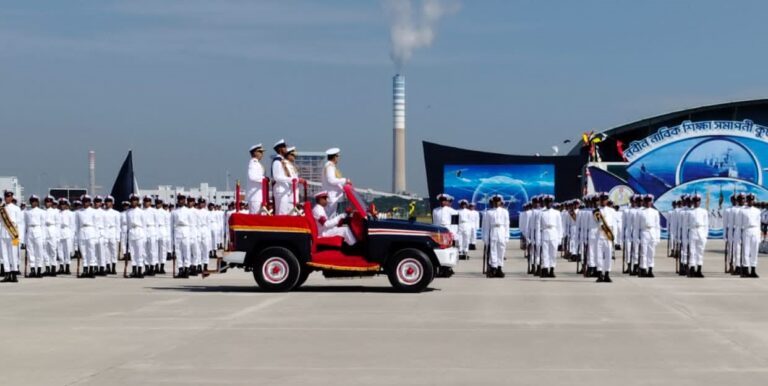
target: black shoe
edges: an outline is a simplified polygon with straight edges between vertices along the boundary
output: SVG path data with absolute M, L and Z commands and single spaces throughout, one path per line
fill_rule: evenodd
M 556 278 L 556 276 L 554 272 L 554 268 L 552 266 L 549 270 L 549 272 L 548 277 L 552 278 Z
M 175 277 L 175 278 L 180 279 L 184 278 L 183 273 L 183 268 L 179 268 L 178 270 L 178 274 Z
M 751 267 L 750 278 L 759 278 L 759 276 L 756 272 L 756 267 Z
M 687 271 L 686 275 L 689 279 L 690 278 L 696 277 L 696 271 L 695 267 L 687 267 L 686 270 Z
M 143 280 L 144 276 L 142 273 L 142 267 L 138 267 L 137 270 L 137 275 L 136 277 Z
M 57 273 L 55 265 L 50 267 L 50 271 L 49 276 L 54 277 L 58 276 L 57 275 Z
M 62 264 L 60 264 L 58 269 L 57 274 L 64 274 L 64 265 Z
M 649 266 L 648 271 L 647 277 L 650 278 L 655 278 L 655 276 L 653 272 L 653 268 Z
M 146 273 L 145 275 L 150 277 L 155 275 L 154 270 L 154 265 L 149 265 L 147 268 Z
M 489 267 L 486 273 L 486 277 L 489 278 L 495 278 L 496 276 L 496 268 L 490 267 Z
M 97 274 L 98 274 L 98 270 L 96 266 L 94 266 L 89 268 L 89 277 L 92 278 L 96 278 Z
M 201 272 L 208 273 L 208 264 L 204 264 L 203 267 L 203 271 Z
M 633 264 L 632 272 L 629 274 L 632 276 L 638 276 L 639 274 L 639 265 L 635 264 L 634 266 Z
M 5 275 L 5 272 L 4 265 L 0 265 L 0 275 Z
M 50 276 L 51 274 L 50 266 L 45 266 L 45 270 L 42 276 Z
M 129 278 L 137 278 L 137 268 L 138 267 L 134 266 L 132 268 L 131 275 L 130 273 Z
M 599 283 L 604 282 L 605 280 L 603 275 L 601 271 L 597 276 L 597 278 L 596 282 Z
M 11 272 L 11 282 L 15 283 L 19 283 L 18 282 L 17 272 L 13 271 L 15 272 Z
M 504 272 L 503 272 L 501 267 L 500 267 L 496 269 L 495 277 L 500 278 L 504 278 L 505 276 Z
M 116 267 L 116 263 L 112 263 L 111 266 L 111 273 L 112 275 L 116 275 L 117 274 Z
M 205 272 L 202 269 L 202 265 L 197 265 L 196 271 L 200 274 L 202 274 Z
M 165 275 L 166 273 L 165 268 L 165 264 L 160 264 L 160 269 L 159 273 Z
M 741 268 L 739 265 L 732 270 L 732 275 L 741 275 Z
M 8 274 L 4 274 L 4 277 L 0 282 L 4 283 L 8 282 L 12 282 L 12 273 L 6 273 Z
M 534 276 L 541 277 L 541 266 L 539 265 L 537 265 L 535 271 Z
M 742 267 L 740 275 L 740 277 L 744 278 L 748 278 L 750 276 L 749 273 L 749 268 L 747 267 Z
M 638 275 L 638 277 L 642 277 L 643 278 L 647 277 L 648 273 L 647 275 L 647 270 L 645 269 L 641 269 Z
M 196 266 L 193 265 L 188 268 L 189 276 L 197 276 L 197 273 Z
M 613 282 L 612 281 L 610 277 L 610 276 L 609 272 L 606 272 L 604 276 L 604 282 L 609 283 Z
M 65 269 L 65 270 L 64 274 L 67 275 L 71 275 L 70 266 L 70 264 L 66 264 Z
M 700 264 L 697 268 L 695 277 L 700 278 L 704 278 L 704 276 L 702 272 L 702 267 Z
M 101 266 L 99 268 L 98 266 L 98 270 L 96 274 L 96 275 L 101 276 L 106 276 L 105 266 Z

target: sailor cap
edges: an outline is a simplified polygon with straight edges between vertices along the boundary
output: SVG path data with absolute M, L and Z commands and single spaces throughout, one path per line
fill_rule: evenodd
M 249 148 L 249 152 L 252 152 L 256 150 L 263 150 L 263 146 L 260 142 L 259 144 L 254 145 Z
M 11 191 L 7 190 L 5 191 L 4 192 L 4 197 L 13 197 L 14 195 L 15 194 Z
M 328 197 L 328 192 L 326 191 L 320 191 L 315 194 L 314 197 L 316 200 L 321 198 L 324 197 Z
M 464 204 L 469 205 L 469 204 L 468 200 L 464 199 L 462 199 L 458 201 L 459 205 Z
M 44 201 L 49 201 L 54 202 L 55 200 L 54 196 L 48 195 L 44 198 Z
M 157 198 L 156 200 L 155 198 L 155 202 L 156 206 L 158 204 L 163 204 L 163 200 L 159 198 Z
M 441 193 L 437 195 L 436 199 L 439 201 L 447 200 L 448 199 L 446 194 L 442 193 Z
M 340 153 L 340 149 L 338 148 L 331 148 L 327 150 L 326 150 L 325 154 L 328 156 L 332 156 L 337 155 Z
M 296 151 L 296 147 L 294 146 L 290 146 L 292 147 L 288 147 L 286 151 L 286 154 L 295 153 Z
M 138 201 L 140 197 L 139 196 L 138 194 L 133 193 L 129 196 L 129 200 L 131 201 L 135 201 L 134 200 Z
M 32 201 L 39 201 L 39 197 L 37 195 L 33 194 L 29 197 L 29 201 L 31 202 Z
M 275 143 L 273 147 L 273 149 L 277 150 L 277 149 L 281 147 L 285 147 L 286 145 L 286 143 L 284 139 L 281 139 Z
M 95 201 L 93 202 L 102 202 L 103 200 L 102 196 L 98 195 L 96 195 L 93 200 Z
M 493 194 L 493 199 L 500 202 L 504 202 L 503 196 L 499 194 L 495 194 L 494 196 Z
M 84 202 L 86 201 L 90 201 L 91 199 L 91 198 L 88 194 L 84 194 L 80 197 L 80 201 Z
M 746 196 L 747 199 L 750 200 L 755 200 L 756 196 L 754 193 L 748 193 Z
M 126 206 L 126 205 L 130 205 L 130 202 L 128 201 L 123 201 L 122 200 L 121 205 Z
M 654 195 L 652 194 L 647 194 L 643 196 L 643 200 L 646 201 L 653 201 L 654 199 Z
M 104 199 L 105 202 L 113 202 L 115 201 L 113 196 L 109 195 L 107 195 Z

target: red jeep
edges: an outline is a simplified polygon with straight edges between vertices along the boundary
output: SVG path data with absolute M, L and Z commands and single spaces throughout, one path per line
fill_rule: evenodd
M 307 189 L 304 183 L 303 213 L 279 216 L 235 213 L 229 218 L 229 238 L 228 253 L 224 256 L 225 270 L 232 267 L 245 268 L 253 271 L 254 277 L 260 288 L 267 291 L 289 291 L 302 285 L 313 271 L 321 271 L 326 278 L 351 277 L 361 277 L 386 274 L 393 287 L 403 292 L 421 292 L 438 276 L 447 277 L 451 275 L 458 259 L 457 250 L 452 247 L 452 239 L 448 230 L 437 226 L 400 220 L 381 220 L 376 217 L 375 207 L 367 205 L 350 184 L 343 188 L 348 203 L 346 223 L 358 241 L 353 247 L 342 243 L 342 237 L 320 237 L 312 213 L 312 204 L 307 198 Z

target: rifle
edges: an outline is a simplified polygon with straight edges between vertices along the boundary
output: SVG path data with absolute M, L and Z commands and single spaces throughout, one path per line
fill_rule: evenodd
M 28 269 L 29 257 L 28 248 L 25 248 L 25 256 L 24 271 L 24 275 L 23 275 L 26 279 L 28 276 Z
M 621 273 L 627 274 L 631 272 L 631 260 L 627 266 L 627 250 L 629 246 L 629 244 L 625 238 L 624 247 L 623 249 L 622 247 L 622 268 L 623 272 Z M 627 269 L 625 271 L 624 269 L 626 265 Z
M 484 240 L 483 258 L 482 271 L 483 274 L 486 274 L 488 270 L 489 244 L 488 246 L 489 243 Z
M 82 255 L 79 249 L 78 249 L 75 254 L 77 262 L 76 271 L 76 277 L 79 277 L 80 275 L 80 269 L 81 265 Z M 25 265 L 25 269 L 26 271 L 26 267 Z
M 129 259 L 131 259 L 130 246 L 129 235 L 130 237 L 130 224 L 127 224 L 126 229 L 126 252 L 123 257 L 124 263 L 123 278 L 128 278 L 127 269 Z

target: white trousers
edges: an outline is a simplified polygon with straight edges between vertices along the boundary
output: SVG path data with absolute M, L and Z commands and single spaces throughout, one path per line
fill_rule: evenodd
M 44 244 L 44 265 L 46 266 L 55 265 L 57 262 L 57 258 L 58 240 L 53 238 L 47 237 Z
M 28 239 L 26 245 L 27 254 L 30 268 L 42 267 L 44 263 L 44 257 L 45 253 L 44 248 L 44 239 Z
M 471 228 L 467 227 L 462 227 L 460 226 L 458 231 L 457 244 L 458 249 L 460 254 L 466 254 L 468 251 L 471 238 Z
M 6 272 L 19 271 L 19 246 L 14 246 L 12 243 L 12 239 L 6 238 L 0 238 L 0 257 L 2 257 L 2 263 Z
M 689 240 L 686 236 L 681 240 L 680 261 L 683 264 L 687 264 L 689 259 Z
M 703 265 L 703 259 L 706 241 L 708 241 L 705 239 L 692 238 L 687 241 L 689 252 L 686 261 L 690 266 L 694 266 Z
M 741 252 L 742 243 L 740 238 L 733 238 L 730 244 L 731 261 L 734 267 L 741 267 L 742 263 L 742 259 Z
M 99 238 L 96 243 L 96 256 L 97 256 L 95 265 L 102 267 L 106 267 L 107 257 L 107 253 L 106 240 L 102 238 Z
M 145 265 L 153 265 L 158 263 L 157 255 L 158 253 L 158 240 L 156 236 L 153 236 L 145 238 L 146 257 L 145 260 Z
M 743 259 L 745 267 L 756 267 L 758 259 L 758 251 L 760 239 L 760 235 L 759 231 L 756 227 L 755 229 L 748 230 L 743 233 Z
M 541 262 L 542 268 L 554 268 L 556 265 L 558 240 L 542 240 L 541 257 Z
M 655 252 L 657 244 L 649 232 L 643 232 L 641 243 L 641 257 L 639 265 L 641 269 L 653 268 L 655 263 Z
M 146 238 L 139 239 L 129 240 L 129 250 L 131 257 L 131 261 L 132 267 L 143 267 L 146 263 L 146 248 L 147 242 Z
M 594 238 L 589 238 L 588 245 L 588 253 L 587 257 L 588 267 L 597 267 L 598 245 L 598 240 Z
M 339 236 L 343 237 L 345 242 L 350 246 L 356 244 L 356 239 L 350 228 L 344 226 L 341 227 L 337 227 L 326 230 L 322 232 L 322 237 L 328 237 Z
M 632 265 L 636 265 L 639 264 L 640 256 L 642 252 L 641 239 L 639 238 L 632 238 L 631 241 L 631 250 L 630 248 L 631 254 L 630 253 Z
M 597 270 L 601 272 L 611 272 L 612 263 L 613 243 L 609 240 L 600 238 L 597 241 L 596 261 L 597 265 Z
M 262 191 L 263 190 L 259 189 L 252 192 L 251 191 L 247 200 L 249 213 L 254 214 L 260 212 L 263 201 Z
M 289 191 L 289 192 L 279 195 L 275 195 L 275 206 L 274 215 L 289 215 L 293 209 L 293 193 Z
M 118 259 L 118 248 L 119 244 L 117 239 L 105 239 L 102 244 L 104 248 L 104 254 L 103 252 L 104 260 L 105 264 L 117 263 Z
M 160 264 L 164 264 L 166 260 L 167 256 L 170 251 L 170 238 L 163 236 L 158 241 L 158 258 Z
M 186 268 L 190 267 L 192 258 L 191 253 L 192 252 L 191 245 L 191 239 L 187 237 L 178 237 L 175 243 L 177 263 L 179 268 Z
M 58 254 L 60 258 L 60 262 L 63 264 L 70 264 L 72 255 L 74 252 L 74 247 L 73 249 L 74 244 L 72 238 L 65 238 L 59 240 L 58 247 Z
M 506 250 L 507 237 L 497 237 L 492 234 L 489 247 L 490 252 L 489 257 L 489 266 L 493 268 L 499 268 L 503 267 L 504 263 L 504 257 Z
M 200 247 L 200 243 L 199 238 L 195 237 L 191 237 L 189 240 L 190 244 L 190 253 L 191 259 L 190 261 L 191 265 L 197 265 L 201 264 Z
M 82 257 L 82 263 L 83 267 L 96 266 L 96 262 L 97 256 L 96 252 L 97 246 L 97 239 L 89 239 L 85 240 L 80 240 L 80 250 Z

